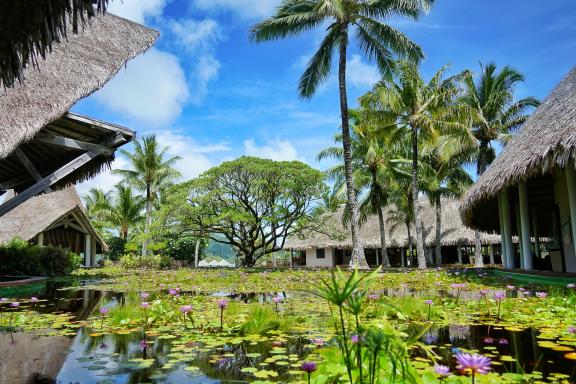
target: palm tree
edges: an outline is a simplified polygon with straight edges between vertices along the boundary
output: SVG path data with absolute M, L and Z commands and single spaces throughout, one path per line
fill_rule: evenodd
M 115 190 L 114 197 L 109 206 L 102 209 L 101 215 L 110 226 L 116 228 L 120 238 L 127 241 L 130 229 L 142 223 L 144 216 L 141 214 L 145 206 L 145 198 L 134 194 L 131 187 L 120 184 L 115 186 Z
M 101 230 L 105 227 L 105 223 L 102 218 L 102 212 L 110 206 L 112 197 L 110 192 L 106 192 L 99 188 L 91 188 L 85 196 L 84 194 L 84 200 L 87 214 L 91 222 L 98 231 L 103 231 Z
M 370 59 L 374 59 L 382 74 L 390 75 L 394 66 L 392 54 L 414 61 L 419 61 L 423 56 L 421 49 L 401 32 L 382 22 L 381 19 L 397 15 L 416 19 L 431 7 L 432 0 L 393 0 L 389 1 L 377 0 L 283 0 L 272 17 L 253 26 L 251 30 L 251 39 L 256 42 L 269 41 L 296 35 L 327 24 L 326 34 L 320 46 L 309 62 L 299 84 L 299 92 L 302 97 L 309 98 L 313 96 L 319 85 L 327 80 L 330 73 L 334 53 L 338 48 L 338 75 L 342 132 L 342 141 L 347 197 L 347 202 L 351 215 L 351 231 L 353 246 L 351 265 L 366 268 L 367 264 L 364 255 L 364 250 L 359 237 L 358 226 L 359 210 L 352 178 L 353 169 L 352 165 L 346 77 L 347 56 L 351 29 L 355 30 L 355 37 L 362 52 Z
M 418 266 L 422 269 L 426 268 L 426 257 L 424 247 L 424 238 L 419 199 L 419 153 L 418 146 L 421 136 L 432 138 L 437 137 L 440 132 L 463 128 L 464 124 L 459 123 L 454 117 L 457 113 L 457 108 L 453 101 L 458 92 L 458 83 L 463 74 L 444 79 L 446 67 L 441 68 L 427 83 L 423 80 L 416 65 L 405 61 L 398 63 L 396 75 L 392 78 L 382 80 L 369 93 L 362 97 L 362 102 L 371 107 L 374 116 L 380 116 L 384 128 L 387 120 L 411 132 L 412 158 L 412 166 L 411 170 L 412 188 L 417 245 Z
M 371 215 L 377 215 L 379 220 L 380 240 L 380 263 L 376 262 L 389 268 L 390 264 L 386 243 L 386 231 L 383 210 L 388 204 L 388 192 L 386 186 L 388 180 L 394 171 L 392 145 L 398 130 L 384 132 L 373 127 L 361 111 L 350 111 L 353 117 L 353 133 L 351 137 L 351 150 L 353 169 L 353 183 L 355 187 L 355 194 L 361 197 L 359 211 L 359 225 L 364 224 Z M 344 175 L 345 171 L 342 163 L 327 170 L 327 176 L 335 181 L 336 196 L 341 196 L 346 187 Z M 320 152 L 317 158 L 320 161 L 327 158 L 332 158 L 342 161 L 343 157 L 343 151 L 341 147 L 330 147 Z M 349 209 L 345 211 L 344 220 L 347 224 L 350 220 Z M 341 142 L 341 135 L 336 136 L 336 142 Z
M 476 157 L 478 175 L 482 175 L 495 158 L 496 153 L 492 143 L 497 141 L 505 145 L 510 138 L 512 133 L 524 123 L 529 116 L 526 112 L 539 105 L 539 101 L 533 97 L 527 97 L 515 102 L 514 95 L 515 86 L 524 81 L 523 75 L 506 65 L 499 73 L 494 63 L 490 63 L 484 67 L 481 63 L 481 74 L 475 82 L 472 74 L 468 73 L 464 78 L 465 94 L 460 100 L 472 110 L 473 126 L 473 134 L 479 143 L 479 147 Z
M 396 178 L 390 186 L 389 195 L 390 193 L 390 203 L 391 208 L 388 213 L 387 224 L 391 233 L 399 226 L 404 225 L 407 232 L 407 239 L 410 258 L 413 254 L 413 246 L 411 230 L 411 226 L 414 221 L 414 211 L 413 196 L 411 192 L 411 184 L 408 178 Z M 402 267 L 405 267 L 405 262 L 404 255 L 401 255 L 401 263 Z
M 144 238 L 142 246 L 142 256 L 147 255 L 148 235 L 151 223 L 153 205 L 159 198 L 159 194 L 174 182 L 181 174 L 174 167 L 175 163 L 181 158 L 177 156 L 173 157 L 167 157 L 167 147 L 160 149 L 155 135 L 143 136 L 142 141 L 137 141 L 134 146 L 134 154 L 124 150 L 119 151 L 129 159 L 132 169 L 128 170 L 114 170 L 114 173 L 123 177 L 125 183 L 132 186 L 136 189 L 145 193 L 145 211 Z
M 441 258 L 442 216 L 442 197 L 456 198 L 460 198 L 473 182 L 471 177 L 462 166 L 470 154 L 463 152 L 459 154 L 444 155 L 440 152 L 447 147 L 442 145 L 443 141 L 443 136 L 435 140 L 431 140 L 423 144 L 422 156 L 423 160 L 422 172 L 420 172 L 423 189 L 428 196 L 432 205 L 435 207 L 435 261 L 439 266 L 442 262 Z

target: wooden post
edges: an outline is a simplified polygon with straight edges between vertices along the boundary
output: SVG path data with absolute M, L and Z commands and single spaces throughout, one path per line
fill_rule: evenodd
M 405 248 L 403 247 L 400 248 L 401 263 L 401 267 L 404 268 L 405 268 L 406 265 L 405 260 Z
M 493 265 L 495 264 L 495 255 L 494 244 L 490 244 L 490 255 L 489 253 L 490 259 L 490 264 Z
M 540 237 L 539 233 L 538 216 L 538 211 L 535 207 L 532 211 L 532 228 L 534 233 L 535 243 L 535 254 L 537 258 L 541 258 Z
M 86 234 L 85 237 L 85 246 L 84 263 L 86 267 L 90 267 L 91 255 L 91 247 L 92 243 L 90 234 Z
M 463 264 L 462 251 L 462 250 L 459 244 L 457 246 L 458 258 L 458 262 L 459 264 Z
M 522 237 L 522 244 L 524 265 L 523 266 L 524 270 L 530 271 L 533 270 L 533 260 L 531 246 L 531 242 L 530 225 L 528 201 L 527 185 L 525 181 L 519 183 L 519 202 L 520 218 Z
M 37 245 L 39 246 L 43 246 L 44 244 L 44 233 L 39 233 L 37 237 Z
M 572 239 L 574 252 L 576 253 L 576 173 L 574 167 L 575 166 L 573 161 L 569 161 L 565 170 L 569 201 L 570 208 L 571 230 Z M 574 259 L 570 264 L 568 259 L 566 262 L 566 267 L 568 271 L 570 271 L 569 266 L 575 264 Z M 576 257 L 574 254 L 573 257 Z

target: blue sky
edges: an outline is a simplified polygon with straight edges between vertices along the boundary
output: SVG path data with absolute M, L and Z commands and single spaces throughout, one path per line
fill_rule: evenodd
M 302 100 L 297 93 L 297 82 L 306 62 L 322 38 L 322 28 L 293 39 L 255 45 L 248 40 L 250 25 L 272 14 L 279 0 L 112 0 L 109 11 L 161 31 L 161 37 L 151 50 L 135 59 L 101 90 L 76 105 L 74 111 L 132 128 L 140 134 L 156 133 L 162 144 L 170 147 L 170 154 L 182 156 L 179 166 L 185 180 L 194 177 L 210 167 L 245 154 L 281 160 L 300 160 L 321 169 L 329 165 L 316 162 L 315 157 L 319 150 L 332 144 L 332 137 L 340 128 L 336 81 L 333 75 L 312 100 Z M 430 13 L 417 22 L 399 19 L 389 21 L 423 47 L 426 57 L 421 67 L 427 77 L 446 64 L 450 64 L 453 72 L 469 69 L 477 72 L 480 62 L 495 61 L 499 66 L 510 65 L 525 75 L 527 81 L 518 88 L 518 96 L 545 97 L 576 62 L 576 0 L 556 0 L 545 3 L 533 0 L 480 1 L 438 0 Z M 367 62 L 353 46 L 348 59 L 350 104 L 354 106 L 358 97 L 370 89 L 379 76 L 372 62 Z M 118 179 L 107 172 L 78 187 L 82 194 L 95 184 L 108 190 Z M 113 167 L 127 167 L 126 160 L 119 156 Z

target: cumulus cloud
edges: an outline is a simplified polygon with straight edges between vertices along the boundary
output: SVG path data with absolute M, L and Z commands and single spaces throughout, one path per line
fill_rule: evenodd
M 289 140 L 276 139 L 267 141 L 264 145 L 261 146 L 257 145 L 254 139 L 249 139 L 244 141 L 245 155 L 270 159 L 277 161 L 287 161 L 296 160 L 305 161 L 299 158 L 297 149 L 294 146 Z
M 194 0 L 194 5 L 198 8 L 207 11 L 214 11 L 223 10 L 235 13 L 241 17 L 247 19 L 260 18 L 272 15 L 276 7 L 280 4 L 281 0 Z
M 97 101 L 112 111 L 126 115 L 136 120 L 154 125 L 161 125 L 168 124 L 175 120 L 180 114 L 184 105 L 189 97 L 189 92 L 184 71 L 180 65 L 177 57 L 169 53 L 152 48 L 151 50 L 128 63 L 126 70 L 121 70 L 116 77 L 94 96 Z
M 117 0 L 109 2 L 108 11 L 116 15 L 129 19 L 138 23 L 143 24 L 146 17 L 157 17 L 162 15 L 164 8 L 166 4 L 166 0 Z
M 359 88 L 364 87 L 370 87 L 379 81 L 381 77 L 379 71 L 375 66 L 364 63 L 359 55 L 352 55 L 351 59 L 347 62 L 347 78 L 352 85 Z
M 190 53 L 200 48 L 207 50 L 212 49 L 212 46 L 222 40 L 224 36 L 220 26 L 217 21 L 210 19 L 197 20 L 191 19 L 184 19 L 180 20 L 171 20 L 167 23 L 170 30 L 177 38 L 176 42 Z

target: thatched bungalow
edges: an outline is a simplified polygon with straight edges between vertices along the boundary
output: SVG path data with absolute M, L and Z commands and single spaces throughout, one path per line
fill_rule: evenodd
M 91 223 L 83 207 L 81 200 L 73 186 L 65 189 L 33 197 L 9 212 L 0 218 L 0 243 L 7 243 L 16 237 L 28 241 L 32 244 L 56 246 L 66 248 L 84 257 L 84 266 L 94 266 L 96 262 L 96 255 L 107 249 L 107 245 Z
M 576 67 L 561 82 L 511 140 L 500 155 L 465 196 L 461 209 L 461 215 L 465 224 L 481 230 L 501 233 L 504 248 L 504 267 L 512 268 L 576 272 L 576 176 L 574 163 L 576 155 Z M 550 241 L 545 248 L 540 244 L 541 237 L 549 237 Z M 512 241 L 514 234 L 521 238 L 519 246 L 515 247 Z M 533 246 L 529 243 L 532 236 L 537 240 Z M 545 249 L 547 256 L 542 256 Z
M 15 190 L 17 195 L 0 206 L 0 217 L 35 195 L 64 187 L 91 177 L 110 164 L 117 148 L 133 139 L 134 133 L 124 128 L 67 112 L 76 102 L 98 90 L 116 74 L 129 60 L 147 50 L 156 40 L 158 33 L 143 26 L 111 14 L 93 16 L 79 32 L 58 43 L 53 44 L 51 53 L 37 63 L 36 67 L 29 66 L 23 73 L 23 81 L 9 88 L 0 88 L 0 181 L 0 191 Z
M 294 265 L 303 265 L 311 267 L 331 267 L 349 264 L 351 254 L 352 244 L 349 228 L 345 227 L 342 221 L 344 208 L 340 207 L 335 213 L 327 215 L 322 221 L 321 231 L 311 231 L 301 236 L 295 236 L 287 239 L 284 249 L 292 251 Z M 446 264 L 455 263 L 472 263 L 474 255 L 475 234 L 473 230 L 467 228 L 462 224 L 459 214 L 460 201 L 451 199 L 442 199 L 442 263 Z M 384 211 L 384 219 L 387 223 L 386 244 L 391 264 L 397 267 L 414 265 L 413 257 L 408 257 L 409 241 L 413 244 L 415 249 L 416 242 L 414 225 L 410 229 L 410 241 L 405 224 L 395 225 L 389 219 L 391 211 Z M 360 236 L 365 249 L 366 258 L 369 265 L 374 266 L 378 264 L 381 244 L 378 219 L 376 215 L 370 217 L 360 228 Z M 423 198 L 421 202 L 426 248 L 428 259 L 432 261 L 433 249 L 435 242 L 435 207 L 431 206 L 428 199 Z M 481 240 L 483 247 L 483 253 L 486 263 L 495 264 L 500 263 L 500 237 L 496 235 L 481 234 Z

